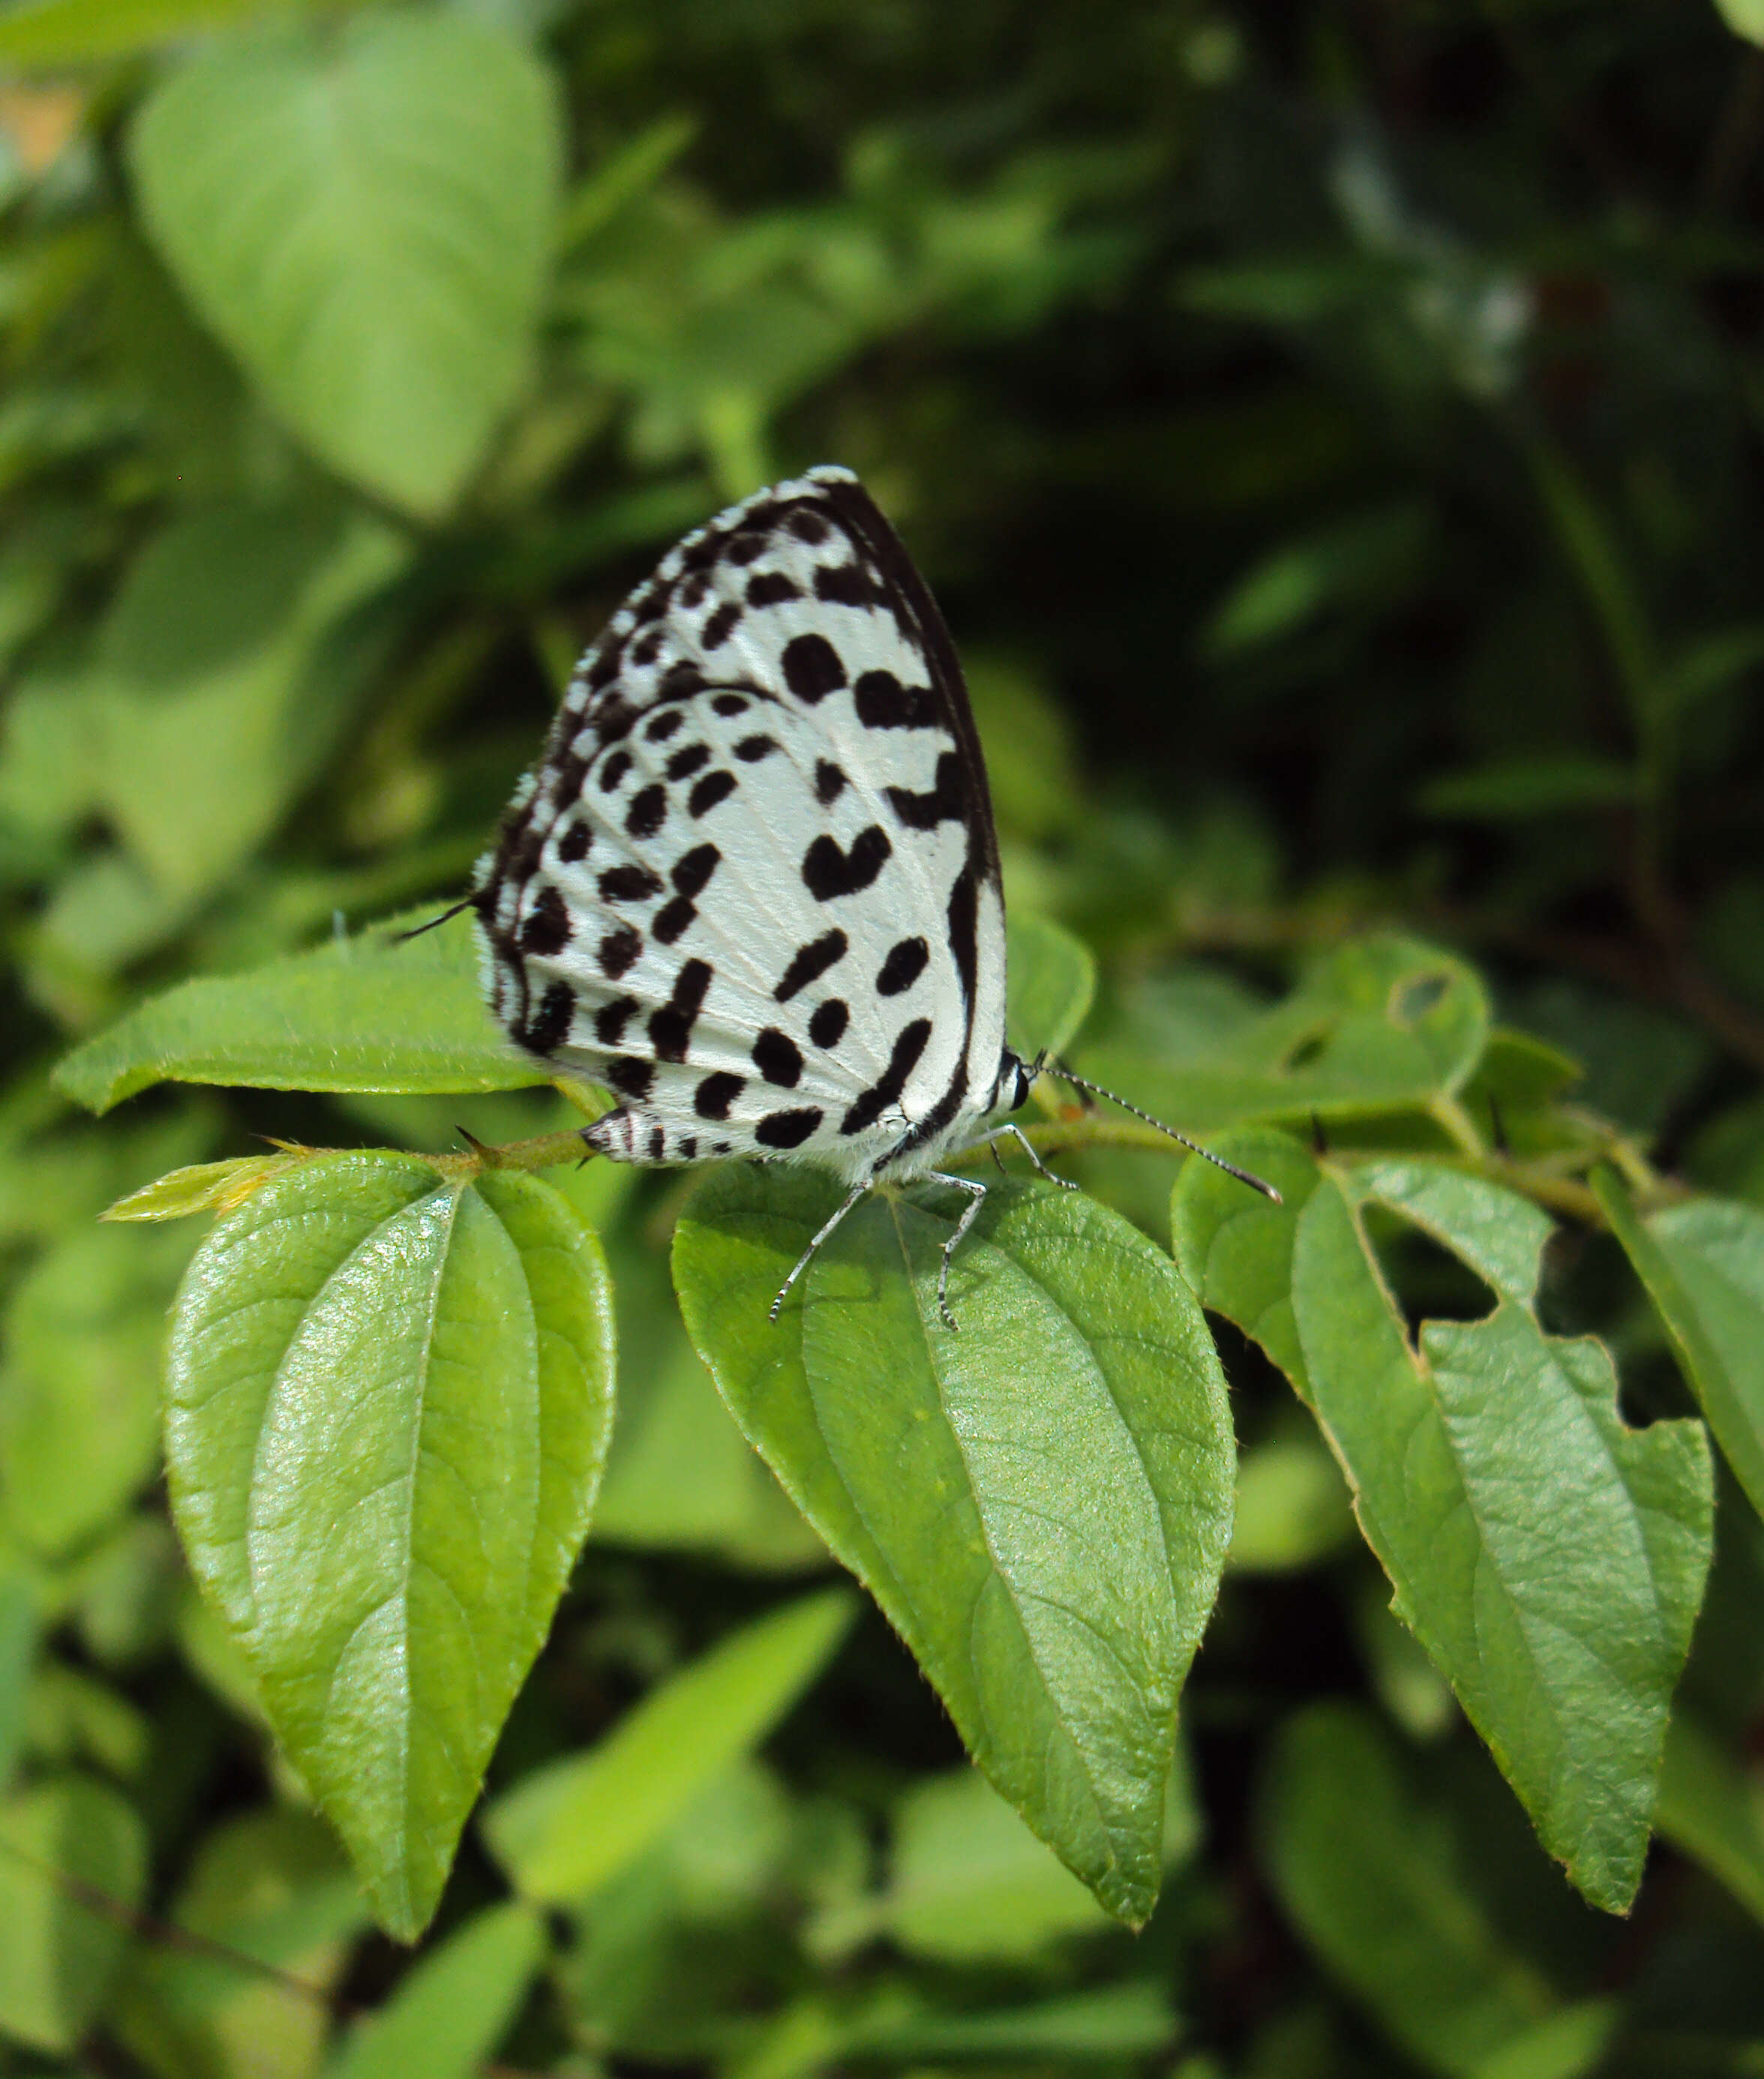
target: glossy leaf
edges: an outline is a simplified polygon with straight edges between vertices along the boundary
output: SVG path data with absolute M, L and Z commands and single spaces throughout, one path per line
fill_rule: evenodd
M 1709 1561 L 1712 1500 L 1708 1451 L 1699 1424 L 1665 1421 L 1635 1433 L 1617 1417 L 1615 1373 L 1602 1345 L 1546 1336 L 1532 1307 L 1546 1217 L 1514 1194 L 1439 1165 L 1387 1162 L 1344 1173 L 1269 1136 L 1238 1136 L 1224 1144 L 1232 1158 L 1264 1171 L 1286 1195 L 1277 1207 L 1192 1163 L 1178 1182 L 1172 1215 L 1179 1259 L 1205 1301 L 1253 1335 L 1306 1399 L 1348 1477 L 1362 1529 L 1393 1583 L 1396 1608 L 1440 1667 L 1528 1811 L 1545 1844 L 1591 1901 L 1612 1911 L 1626 1907 L 1641 1877 L 1670 1695 L 1682 1667 Z M 1361 1210 L 1370 1199 L 1428 1232 L 1494 1289 L 1495 1309 L 1480 1321 L 1425 1323 L 1412 1346 L 1367 1238 Z
M 532 1773 L 489 1809 L 484 1826 L 491 1848 L 524 1896 L 546 1902 L 584 1897 L 650 1848 L 707 1787 L 764 1735 L 826 1665 L 851 1622 L 853 1609 L 848 1592 L 825 1591 L 784 1606 L 724 1641 L 651 1692 L 595 1748 Z
M 336 471 L 411 513 L 433 517 L 453 502 L 526 374 L 554 229 L 562 156 L 554 89 L 537 60 L 511 40 L 463 14 L 408 12 L 356 17 L 326 40 L 293 32 L 220 48 L 195 58 L 162 84 L 136 119 L 129 151 L 147 228 L 195 306 L 290 425 Z
M 1637 1218 L 1620 1182 L 1603 1169 L 1592 1180 L 1607 1216 L 1667 1328 L 1684 1373 L 1734 1474 L 1757 1510 L 1764 1516 L 1764 1212 L 1737 1202 L 1707 1198 L 1669 1208 L 1644 1221 Z
M 947 1186 L 862 1202 L 815 1259 L 775 1325 L 767 1316 L 773 1294 L 838 1196 L 831 1182 L 801 1171 L 763 1176 L 733 1167 L 706 1180 L 676 1230 L 675 1276 L 688 1329 L 738 1421 L 830 1547 L 874 1594 L 942 1695 L 972 1755 L 1005 1797 L 1118 1918 L 1143 1922 L 1158 1893 L 1161 1815 L 1177 1694 L 1216 1591 L 1230 1525 L 1231 1438 L 1218 1362 L 1191 1295 L 1145 1238 L 1090 1200 L 1046 1187 L 996 1186 L 956 1258 L 949 1292 L 959 1333 L 941 1323 L 934 1299 L 939 1252 L 955 1215 Z
M 479 992 L 470 927 L 463 917 L 402 943 L 397 931 L 427 919 L 417 912 L 236 976 L 190 980 L 146 1003 L 65 1057 L 56 1073 L 60 1088 L 97 1112 L 162 1079 L 324 1091 L 470 1093 L 521 1088 L 548 1081 L 543 1065 L 519 1054 L 488 1016 Z
M 168 1454 L 175 1515 L 193 1568 L 249 1654 L 272 1725 L 315 1798 L 342 1834 L 382 1923 L 408 1939 L 428 1918 L 502 1719 L 544 1635 L 585 1532 L 604 1454 L 613 1372 L 609 1290 L 599 1244 L 553 1190 L 533 1178 L 494 1170 L 461 1188 L 416 1161 L 367 1153 L 325 1156 L 264 1186 L 217 1226 L 195 1257 L 177 1303 L 169 1361 Z

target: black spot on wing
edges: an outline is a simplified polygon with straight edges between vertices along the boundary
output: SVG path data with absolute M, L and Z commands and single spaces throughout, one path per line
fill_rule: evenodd
M 856 563 L 817 567 L 813 585 L 817 599 L 827 603 L 862 609 L 888 604 L 887 592 L 863 566 Z
M 677 782 L 691 777 L 709 763 L 712 754 L 708 745 L 700 742 L 684 747 L 672 754 L 667 761 L 664 769 L 667 780 Z
M 634 964 L 642 953 L 643 940 L 641 933 L 631 926 L 622 926 L 606 934 L 600 941 L 596 955 L 603 973 L 610 979 L 617 980 Z
M 850 946 L 845 931 L 836 927 L 800 947 L 792 958 L 774 992 L 775 1000 L 783 1002 L 821 976 L 844 956 Z
M 616 790 L 630 769 L 633 763 L 629 752 L 621 748 L 612 752 L 601 764 L 597 782 L 601 792 L 609 793 Z
M 736 692 L 729 691 L 717 694 L 712 701 L 713 710 L 721 717 L 731 717 L 743 713 L 750 704 L 747 696 Z
M 646 726 L 643 733 L 646 739 L 652 742 L 665 741 L 682 726 L 685 718 L 677 707 L 668 707 L 656 713 Z
M 916 981 L 928 963 L 929 948 L 924 937 L 915 936 L 897 942 L 890 950 L 876 980 L 878 993 L 887 996 L 901 993 Z
M 676 977 L 669 1002 L 652 1014 L 647 1026 L 652 1046 L 658 1059 L 679 1064 L 685 1060 L 692 1029 L 700 1010 L 712 978 L 712 968 L 702 959 L 687 961 Z
M 656 662 L 660 654 L 663 639 L 660 628 L 651 627 L 646 630 L 633 644 L 629 653 L 632 663 L 636 666 L 647 668 Z
M 704 1077 L 696 1088 L 693 1106 L 698 1116 L 707 1119 L 726 1121 L 731 1106 L 745 1086 L 745 1078 L 729 1072 L 717 1071 Z
M 645 1057 L 631 1056 L 615 1057 L 599 1073 L 604 1081 L 625 1097 L 641 1100 L 647 1097 L 654 1081 L 654 1064 Z
M 933 789 L 922 793 L 892 785 L 884 790 L 890 805 L 905 827 L 926 831 L 947 821 L 964 821 L 968 812 L 968 796 L 962 759 L 958 752 L 952 751 L 939 755 Z
M 658 782 L 644 787 L 632 798 L 625 818 L 625 829 L 633 839 L 641 840 L 650 839 L 660 830 L 667 816 L 667 797 L 665 787 Z
M 748 607 L 758 609 L 788 603 L 801 598 L 800 589 L 791 578 L 782 573 L 766 573 L 755 575 L 749 582 L 745 596 Z
M 717 770 L 706 774 L 695 783 L 688 799 L 688 812 L 694 819 L 703 816 L 735 790 L 738 783 L 734 775 L 724 770 Z
M 566 864 L 577 864 L 587 855 L 591 844 L 591 830 L 587 821 L 577 820 L 570 825 L 558 843 L 557 855 L 560 861 Z
M 717 607 L 706 620 L 700 636 L 700 646 L 707 651 L 716 650 L 727 639 L 742 619 L 744 609 L 739 604 L 729 600 Z
M 752 1058 L 767 1081 L 783 1087 L 794 1087 L 800 1077 L 804 1061 L 800 1049 L 787 1034 L 775 1027 L 767 1027 L 758 1035 L 752 1047 Z
M 817 546 L 826 538 L 829 530 L 828 523 L 818 514 L 808 507 L 799 505 L 792 511 L 788 523 L 790 530 L 797 539 L 811 546 Z
M 847 683 L 847 675 L 838 655 L 825 636 L 812 633 L 796 636 L 784 646 L 780 660 L 787 688 L 797 698 L 812 705 Z
M 822 1122 L 824 1114 L 819 1107 L 808 1106 L 767 1114 L 760 1119 L 755 1129 L 755 1139 L 763 1145 L 782 1150 L 799 1147 L 812 1136 Z
M 815 791 L 817 801 L 822 807 L 830 805 L 848 783 L 846 776 L 841 767 L 833 761 L 823 759 L 817 761 L 815 770 Z
M 744 738 L 734 746 L 734 754 L 738 759 L 750 763 L 759 762 L 779 749 L 777 740 L 768 734 L 758 734 Z
M 850 1135 L 862 1132 L 875 1123 L 886 1109 L 899 1101 L 908 1079 L 929 1041 L 932 1028 L 930 1020 L 921 1018 L 912 1022 L 897 1035 L 888 1067 L 879 1081 L 854 1102 L 840 1123 L 841 1134 Z
M 630 1017 L 639 1007 L 636 998 L 628 996 L 622 996 L 609 1001 L 596 1010 L 594 1023 L 596 1038 L 602 1046 L 611 1048 L 621 1044 L 625 1027 Z
M 818 1005 L 810 1019 L 809 1030 L 811 1040 L 819 1048 L 830 1049 L 835 1046 L 846 1031 L 849 1020 L 848 1006 L 840 998 L 828 998 Z
M 575 994 L 567 984 L 558 981 L 547 988 L 535 1013 L 512 1033 L 518 1043 L 539 1055 L 549 1055 L 562 1044 L 569 1034 L 575 1006 Z
M 663 885 L 658 876 L 650 870 L 636 863 L 625 863 L 602 872 L 598 880 L 598 891 L 603 902 L 615 903 L 643 901 L 660 893 Z
M 827 901 L 859 892 L 873 885 L 893 850 L 887 835 L 879 825 L 872 825 L 858 833 L 848 849 L 842 849 L 831 835 L 824 833 L 814 839 L 805 853 L 801 869 L 803 881 L 817 901 Z
M 852 691 L 858 717 L 866 727 L 880 730 L 902 728 L 913 729 L 938 726 L 943 719 L 934 693 L 930 687 L 906 686 L 892 672 L 879 669 L 861 673 Z
M 687 897 L 675 897 L 656 913 L 650 927 L 652 936 L 659 943 L 668 945 L 675 943 L 694 920 L 697 914 L 696 906 Z
M 722 857 L 717 846 L 706 842 L 692 848 L 675 864 L 671 878 L 676 893 L 690 899 L 700 895 Z
M 520 939 L 522 951 L 543 956 L 557 954 L 567 943 L 571 934 L 571 923 L 562 892 L 553 885 L 544 887 L 524 922 Z

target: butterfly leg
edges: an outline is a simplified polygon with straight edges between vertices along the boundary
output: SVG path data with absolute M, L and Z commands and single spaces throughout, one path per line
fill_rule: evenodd
M 1013 1124 L 1007 1123 L 988 1133 L 984 1139 L 997 1159 L 996 1141 L 1006 1135 L 1015 1139 L 1039 1174 L 1060 1188 L 1069 1190 L 1079 1188 L 1075 1180 L 1064 1178 L 1049 1169 L 1020 1128 Z
M 775 1323 L 785 1299 L 823 1243 L 829 1238 L 860 1198 L 872 1188 L 867 1179 L 855 1185 L 832 1215 L 815 1234 L 779 1290 L 768 1311 L 768 1319 Z
M 959 1216 L 954 1231 L 942 1249 L 937 1294 L 938 1309 L 946 1326 L 953 1332 L 959 1327 L 947 1303 L 947 1290 L 953 1253 L 980 1212 L 989 1187 L 976 1180 L 935 1171 L 928 1172 L 927 1180 L 941 1182 L 970 1194 L 970 1202 Z

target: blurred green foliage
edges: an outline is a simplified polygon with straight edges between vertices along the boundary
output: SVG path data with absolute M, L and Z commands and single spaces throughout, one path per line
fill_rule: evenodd
M 1743 0 L 461 0 L 395 10 L 245 8 L 234 0 L 16 0 L 0 12 L 0 898 L 11 954 L 0 1097 L 0 2072 L 156 2077 L 708 2071 L 1177 2073 L 1183 2079 L 1756 2073 L 1764 2058 L 1764 53 Z M 395 971 L 350 931 L 452 897 L 537 743 L 570 664 L 654 554 L 726 499 L 819 460 L 850 464 L 894 517 L 938 592 L 968 662 L 1005 852 L 1015 954 L 1040 1016 L 1073 1030 L 1090 1000 L 1063 927 L 1095 953 L 1096 1003 L 1075 1044 L 1093 1072 L 1186 1127 L 1262 1148 L 1288 1186 L 1295 1242 L 1143 1148 L 1095 1144 L 1063 1164 L 1162 1250 L 1174 1241 L 1218 1329 L 1241 1453 L 1237 1544 L 1185 1693 L 1154 1859 L 1160 1905 L 1136 1941 L 1113 1925 L 964 1759 L 949 1719 L 719 1404 L 668 1286 L 683 1180 L 596 1165 L 530 1217 L 599 1232 L 618 1327 L 618 1408 L 594 1531 L 491 1763 L 482 1822 L 414 1960 L 375 1932 L 316 1796 L 265 1730 L 290 1709 L 203 1599 L 155 1484 L 165 1313 L 196 1237 L 94 1217 L 169 1170 L 230 1164 L 255 1135 L 339 1148 L 509 1140 L 559 1123 L 556 1098 L 516 1087 L 455 982 L 459 948 L 438 933 Z M 1503 1497 L 1473 1479 L 1435 1535 L 1377 1516 L 1402 1487 L 1344 1380 L 1384 1364 L 1390 1408 L 1421 1392 L 1378 1270 L 1442 1395 L 1417 1417 L 1476 1451 L 1553 1424 L 1607 1441 L 1600 1480 Z M 1595 1913 L 1546 1859 L 1618 1848 L 1576 1880 L 1620 1903 L 1635 1869 L 1697 1566 L 1654 1546 L 1599 1572 L 1700 1411 L 1729 1466 L 1716 1494 L 1716 1558 L 1674 1707 L 1640 1895 L 1627 1922 Z M 277 1155 L 167 1187 L 188 1207 L 311 1188 Z M 469 1798 L 501 1696 L 423 1725 Z M 1591 1667 L 1586 1628 L 1666 1583 L 1631 1660 Z M 682 1257 L 733 1244 L 750 1179 L 714 1178 Z M 1538 1659 L 1536 1684 L 1464 1669 L 1487 1638 L 1517 1637 Z M 509 1688 L 550 1608 L 538 1583 L 504 1620 Z M 1620 1781 L 1628 1805 L 1562 1816 L 1586 1784 Z M 1476 1194 L 1433 1187 L 1473 1150 Z M 1515 1567 L 1558 1601 L 1503 1600 Z

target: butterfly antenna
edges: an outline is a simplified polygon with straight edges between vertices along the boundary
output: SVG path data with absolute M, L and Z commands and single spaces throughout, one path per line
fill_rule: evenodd
M 433 931 L 473 906 L 477 898 L 474 893 L 462 899 L 422 925 L 394 935 L 394 943 L 404 943 Z
M 1270 1183 L 1222 1158 L 1203 1146 L 1104 1086 L 1083 1077 L 1055 1060 L 1044 1059 L 1038 1065 L 1064 1081 L 1114 1104 L 1277 1203 L 1281 1203 L 1281 1194 Z

